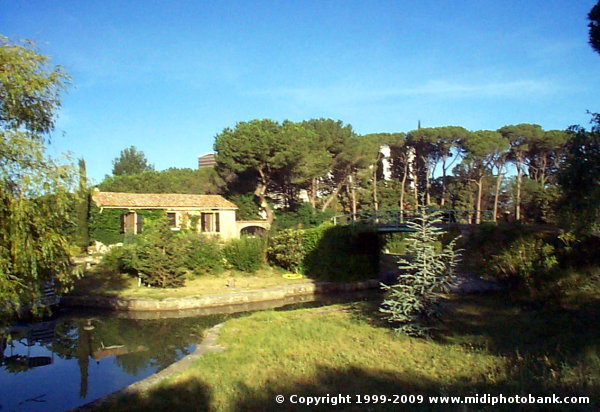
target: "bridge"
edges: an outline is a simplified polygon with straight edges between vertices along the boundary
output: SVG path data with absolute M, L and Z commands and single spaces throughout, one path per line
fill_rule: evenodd
M 355 214 L 339 215 L 332 217 L 334 225 L 344 225 L 363 224 L 376 227 L 378 232 L 408 232 L 413 231 L 406 223 L 412 221 L 421 216 L 418 210 L 380 210 L 378 211 L 362 211 Z M 437 211 L 441 212 L 442 224 L 449 224 L 468 225 L 475 224 L 477 210 L 471 210 L 445 209 L 444 210 L 428 209 L 429 212 Z M 489 210 L 480 210 L 480 223 L 493 222 L 493 211 Z

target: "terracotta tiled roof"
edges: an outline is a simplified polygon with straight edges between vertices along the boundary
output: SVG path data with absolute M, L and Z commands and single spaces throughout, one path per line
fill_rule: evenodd
M 146 208 L 163 208 L 180 207 L 203 208 L 237 209 L 236 205 L 219 195 L 170 194 L 151 194 L 129 193 L 107 192 L 96 192 L 91 196 L 95 203 L 100 207 Z

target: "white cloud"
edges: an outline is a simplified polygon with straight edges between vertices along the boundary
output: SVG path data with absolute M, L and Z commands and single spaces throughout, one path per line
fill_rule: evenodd
M 289 99 L 296 103 L 312 104 L 322 106 L 328 106 L 334 104 L 370 103 L 402 97 L 420 97 L 444 99 L 483 98 L 516 98 L 546 95 L 558 90 L 560 86 L 546 80 L 529 80 L 522 80 L 502 82 L 456 83 L 440 80 L 433 80 L 414 87 L 409 87 L 371 88 L 356 84 L 332 85 L 326 87 L 282 88 L 250 92 L 251 95 L 260 95 L 278 98 Z

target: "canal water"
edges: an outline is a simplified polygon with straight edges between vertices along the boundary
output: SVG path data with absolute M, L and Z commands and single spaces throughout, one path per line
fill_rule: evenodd
M 13 325 L 0 334 L 0 411 L 60 411 L 81 405 L 105 395 L 146 377 L 164 368 L 193 351 L 204 330 L 224 320 L 226 315 L 215 315 L 174 319 L 153 319 L 143 320 L 118 318 L 107 313 L 59 312 L 55 318 L 41 322 Z
M 194 351 L 205 330 L 233 316 L 242 316 L 252 311 L 279 307 L 283 309 L 307 306 L 320 306 L 347 300 L 374 299 L 372 292 L 316 299 L 309 297 L 249 305 L 240 305 L 209 310 L 154 312 L 113 312 L 67 309 L 58 310 L 52 318 L 37 322 L 19 323 L 0 329 L 0 411 L 62 411 L 85 404 L 129 385 L 163 369 Z

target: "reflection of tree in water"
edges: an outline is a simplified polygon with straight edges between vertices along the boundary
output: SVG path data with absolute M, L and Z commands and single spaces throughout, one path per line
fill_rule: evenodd
M 0 366 L 10 373 L 15 373 L 24 372 L 30 369 L 49 365 L 53 363 L 53 356 L 47 356 L 31 355 L 31 348 L 34 346 L 46 347 L 52 344 L 54 337 L 54 333 L 55 321 L 46 321 L 27 326 L 19 326 L 8 328 L 6 332 L 0 335 Z M 15 348 L 17 352 L 25 350 L 26 353 L 14 353 Z M 10 354 L 5 354 L 10 346 Z
M 34 344 L 44 347 L 58 357 L 67 360 L 76 358 L 80 372 L 79 393 L 81 398 L 86 398 L 88 391 L 89 363 L 108 357 L 114 357 L 115 363 L 122 371 L 130 375 L 139 376 L 146 368 L 153 367 L 162 370 L 188 353 L 187 347 L 198 342 L 204 330 L 224 320 L 227 315 L 214 315 L 203 317 L 149 320 L 136 320 L 95 316 L 82 318 L 73 316 L 59 320 L 47 327 L 49 335 L 42 339 L 32 339 L 31 329 L 13 333 L 11 337 L 0 335 L 0 363 L 7 371 L 15 373 L 27 370 L 34 366 L 30 357 L 21 354 L 8 357 L 4 354 L 11 338 L 17 341 L 23 340 L 23 344 Z M 40 324 L 32 325 L 32 329 L 40 330 Z
M 61 358 L 66 359 L 70 359 L 76 355 L 77 345 L 77 322 L 70 320 L 57 322 L 55 329 L 55 335 L 54 339 L 48 348 Z
M 24 372 L 31 369 L 28 362 L 28 357 L 24 355 L 14 355 L 12 356 L 4 357 L 2 365 L 7 371 L 11 373 L 15 373 Z
M 60 355 L 68 359 L 77 356 L 80 373 L 80 397 L 86 397 L 88 388 L 88 370 L 90 360 L 99 361 L 106 357 L 114 357 L 115 362 L 125 373 L 136 376 L 151 366 L 161 370 L 188 354 L 187 347 L 198 342 L 204 330 L 223 320 L 225 315 L 210 316 L 193 318 L 147 320 L 138 320 L 114 318 L 75 318 L 63 323 L 61 333 L 57 333 L 61 338 L 55 349 L 62 351 Z
M 79 321 L 77 328 L 78 332 L 77 351 L 77 357 L 80 374 L 80 398 L 84 398 L 87 396 L 88 384 L 88 375 L 90 355 L 92 351 L 92 340 L 91 329 L 86 326 L 91 326 L 89 321 L 83 325 Z
M 223 315 L 198 318 L 168 319 L 137 321 L 123 319 L 109 331 L 113 342 L 125 345 L 129 352 L 118 357 L 114 360 L 124 371 L 136 376 L 144 369 L 148 367 L 156 367 L 158 371 L 164 369 L 182 356 L 188 354 L 187 347 L 198 342 L 204 330 L 223 320 Z

